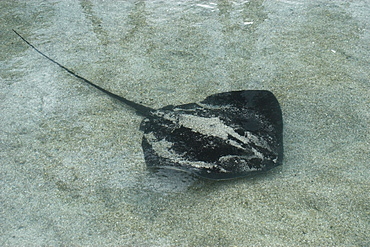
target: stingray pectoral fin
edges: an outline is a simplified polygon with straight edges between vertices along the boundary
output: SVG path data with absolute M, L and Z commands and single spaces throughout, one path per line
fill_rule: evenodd
M 252 132 L 258 132 L 261 137 L 265 134 L 265 139 L 271 139 L 275 144 L 275 149 L 278 154 L 278 160 L 280 165 L 282 163 L 283 155 L 283 123 L 281 107 L 278 101 L 272 92 L 265 90 L 243 90 L 239 91 L 233 91 L 216 94 L 209 96 L 203 101 L 201 103 L 215 106 L 220 108 L 224 107 L 232 111 L 234 110 L 240 114 L 230 114 L 229 120 L 236 122 L 243 126 L 242 130 L 248 130 Z M 225 119 L 227 118 L 225 113 Z
M 200 103 L 211 105 L 215 107 L 224 107 L 234 109 L 248 110 L 252 112 L 255 112 L 262 116 L 268 121 L 281 131 L 282 131 L 282 115 L 280 106 L 276 98 L 271 91 L 263 90 L 243 90 L 241 91 L 235 91 L 227 92 L 216 94 L 209 96 L 204 100 Z

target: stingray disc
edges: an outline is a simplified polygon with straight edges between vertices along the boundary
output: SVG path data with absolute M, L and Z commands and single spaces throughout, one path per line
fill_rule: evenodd
M 244 90 L 215 94 L 208 97 L 200 103 L 193 103 L 175 106 L 169 106 L 153 111 L 141 124 L 141 129 L 144 133 L 142 145 L 146 163 L 148 167 L 177 169 L 193 173 L 199 176 L 211 179 L 227 179 L 244 176 L 254 172 L 265 171 L 282 164 L 283 152 L 283 132 L 282 114 L 278 101 L 271 92 L 263 90 Z

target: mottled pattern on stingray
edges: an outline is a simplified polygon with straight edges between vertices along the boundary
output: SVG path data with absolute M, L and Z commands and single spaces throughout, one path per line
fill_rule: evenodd
M 255 172 L 268 170 L 281 164 L 283 156 L 282 115 L 278 101 L 271 92 L 263 90 L 244 90 L 215 94 L 208 97 L 200 103 L 193 103 L 176 106 L 168 106 L 151 112 L 150 116 L 144 119 L 141 125 L 141 129 L 144 133 L 142 145 L 146 162 L 148 167 L 167 168 L 186 171 L 210 179 L 227 179 L 244 176 Z

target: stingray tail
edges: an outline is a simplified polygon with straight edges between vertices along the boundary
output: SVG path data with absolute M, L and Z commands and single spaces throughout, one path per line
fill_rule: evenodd
M 17 32 L 13 29 L 12 29 L 16 35 L 17 35 L 27 44 L 37 52 L 41 55 L 48 59 L 50 61 L 66 71 L 73 76 L 83 81 L 101 91 L 113 98 L 118 100 L 131 107 L 135 109 L 137 113 L 144 116 L 148 116 L 151 110 L 152 111 L 154 110 L 153 109 L 140 104 L 136 103 L 125 98 L 110 92 L 103 88 L 80 76 L 71 70 L 54 60 L 43 53 L 39 50 L 33 45 L 24 38 Z

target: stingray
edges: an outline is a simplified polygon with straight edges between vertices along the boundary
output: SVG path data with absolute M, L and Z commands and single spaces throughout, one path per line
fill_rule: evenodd
M 108 91 L 86 79 L 44 54 L 14 30 L 13 30 L 21 39 L 37 52 L 73 76 L 134 109 L 136 113 L 144 117 L 139 128 L 143 132 L 142 147 L 147 168 L 161 168 L 185 171 L 203 178 L 220 180 L 241 177 L 259 172 L 263 172 L 282 164 L 283 156 L 283 125 L 281 108 L 275 96 L 268 90 L 247 90 L 224 92 L 211 95 L 199 102 L 179 105 L 169 105 L 159 109 L 154 109 L 132 101 Z

